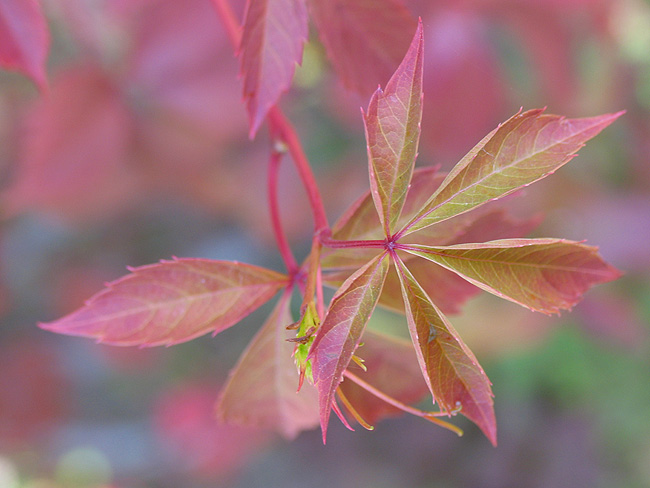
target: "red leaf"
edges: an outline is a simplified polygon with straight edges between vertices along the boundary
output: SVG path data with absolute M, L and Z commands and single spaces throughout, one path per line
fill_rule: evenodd
M 339 76 L 346 86 L 362 94 L 368 94 L 391 76 L 402 59 L 411 39 L 410 33 L 416 28 L 416 22 L 400 0 L 313 0 L 309 3 L 313 19 L 319 31 L 320 37 Z
M 364 332 L 363 339 L 363 345 L 357 350 L 357 354 L 362 358 L 367 369 L 365 372 L 358 366 L 351 363 L 349 369 L 365 381 L 395 399 L 407 405 L 417 402 L 429 394 L 427 386 L 423 379 L 412 345 L 408 341 L 400 338 L 379 333 L 369 329 Z M 386 416 L 398 416 L 404 412 L 373 395 L 350 380 L 341 382 L 340 388 L 362 418 L 372 425 Z
M 292 356 L 294 345 L 286 340 L 295 335 L 285 327 L 293 322 L 290 311 L 290 295 L 285 293 L 265 323 L 244 352 L 230 374 L 229 379 L 222 392 L 217 408 L 219 416 L 227 422 L 273 429 L 279 431 L 288 439 L 294 438 L 300 431 L 318 426 L 318 415 L 316 391 L 313 386 L 305 382 L 299 392 L 296 391 L 298 384 L 298 372 Z
M 268 434 L 259 430 L 220 423 L 215 419 L 214 412 L 215 385 L 203 383 L 186 383 L 169 390 L 160 397 L 154 406 L 153 423 L 166 456 L 167 462 L 175 462 L 188 470 L 194 475 L 199 475 L 209 485 L 209 480 L 218 479 L 224 486 L 231 485 L 230 481 L 239 470 L 244 469 L 252 457 L 264 448 L 268 441 Z
M 623 112 L 582 119 L 567 119 L 558 115 L 545 114 L 539 109 L 516 114 L 485 137 L 456 165 L 435 193 L 404 229 L 407 234 L 473 209 L 490 201 L 509 194 L 552 173 L 569 161 L 584 144 L 620 116 Z
M 250 134 L 252 138 L 271 107 L 276 104 L 280 96 L 290 85 L 295 69 L 295 64 L 301 62 L 303 46 L 308 34 L 308 21 L 305 0 L 248 0 L 241 43 L 241 73 L 243 77 L 243 94 L 247 104 L 250 122 Z
M 42 91 L 46 88 L 47 83 L 45 65 L 50 40 L 46 21 L 42 13 L 38 0 L 3 0 L 0 4 L 0 65 L 8 69 L 16 70 L 32 78 Z
M 27 118 L 25 136 L 22 141 L 21 156 L 13 184 L 5 194 L 7 213 L 14 214 L 35 208 L 82 220 L 95 217 L 99 214 L 104 216 L 122 208 L 139 195 L 135 190 L 133 173 L 128 169 L 126 156 L 132 121 L 113 84 L 102 70 L 92 66 L 71 68 L 54 82 L 49 96 L 38 100 Z
M 423 39 L 422 26 L 420 22 L 409 49 L 400 65 L 389 81 L 384 91 L 378 88 L 371 98 L 367 112 L 364 116 L 369 164 L 371 194 L 386 236 L 390 236 L 402 209 L 411 179 L 417 154 L 422 113 Z
M 537 311 L 549 314 L 572 308 L 592 285 L 617 279 L 622 274 L 601 259 L 595 247 L 575 242 L 557 239 L 506 239 L 477 244 L 466 244 L 447 247 L 431 247 L 414 245 L 408 252 L 423 257 L 457 273 L 475 285 L 496 295 Z
M 105 289 L 88 300 L 85 306 L 69 315 L 51 323 L 39 324 L 42 328 L 64 334 L 96 338 L 98 342 L 124 346 L 131 345 L 149 346 L 174 344 L 187 341 L 210 332 L 217 333 L 233 325 L 269 299 L 282 287 L 287 284 L 286 276 L 266 269 L 242 263 L 201 259 L 175 259 L 133 269 L 131 274 L 107 285 Z
M 442 411 L 453 412 L 457 410 L 478 425 L 491 442 L 496 446 L 496 426 L 490 382 L 473 354 L 463 342 L 453 327 L 434 304 L 398 257 L 396 265 L 401 282 L 409 329 L 422 371 L 435 400 Z
M 328 422 L 336 390 L 342 380 L 343 375 L 360 341 L 362 334 L 379 298 L 388 269 L 388 259 L 382 253 L 357 271 L 342 285 L 333 298 L 327 313 L 311 348 L 310 355 L 313 359 L 312 368 L 315 385 L 318 389 L 321 426 L 323 433 L 323 438 L 325 442 Z

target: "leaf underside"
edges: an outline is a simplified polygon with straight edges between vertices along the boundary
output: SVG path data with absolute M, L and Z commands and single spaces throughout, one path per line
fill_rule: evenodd
M 298 383 L 298 373 L 292 357 L 294 345 L 286 340 L 293 335 L 292 331 L 287 331 L 286 326 L 292 322 L 290 310 L 290 294 L 284 294 L 271 314 L 241 356 L 237 364 L 230 373 L 229 379 L 222 392 L 217 407 L 218 414 L 224 421 L 276 430 L 289 439 L 294 439 L 300 431 L 316 427 L 319 421 L 316 389 L 310 384 L 305 382 L 299 392 L 296 391 Z
M 215 334 L 233 325 L 271 298 L 277 291 L 289 282 L 286 276 L 260 267 L 234 262 L 184 258 L 131 269 L 131 274 L 107 285 L 105 289 L 88 300 L 84 307 L 54 322 L 39 324 L 42 328 L 64 334 L 95 338 L 98 342 L 124 346 L 135 345 L 144 346 L 171 345 L 187 341 L 210 332 Z

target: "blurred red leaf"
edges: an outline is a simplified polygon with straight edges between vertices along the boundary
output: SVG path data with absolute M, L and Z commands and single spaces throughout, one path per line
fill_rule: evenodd
M 0 449 L 10 447 L 15 443 L 37 440 L 57 423 L 70 408 L 69 397 L 69 385 L 59 358 L 51 345 L 28 338 L 17 341 L 5 341 L 0 350 Z
M 228 422 L 280 431 L 286 438 L 292 439 L 302 430 L 314 428 L 318 425 L 318 402 L 315 388 L 306 381 L 301 389 L 298 393 L 298 372 L 292 356 L 294 344 L 286 340 L 294 335 L 285 328 L 293 322 L 290 311 L 289 295 L 285 293 L 265 323 L 250 343 L 231 372 L 217 405 L 218 416 Z
M 364 116 L 369 164 L 371 194 L 386 236 L 391 236 L 405 201 L 409 187 L 417 154 L 422 114 L 423 34 L 420 22 L 409 49 L 401 63 L 383 90 L 379 88 L 374 93 Z
M 44 91 L 47 86 L 45 64 L 50 40 L 46 21 L 43 15 L 38 0 L 3 0 L 0 4 L 0 65 L 8 69 L 16 70 L 28 76 Z
M 100 213 L 108 213 L 129 204 L 137 194 L 134 190 L 132 176 L 126 163 L 126 150 L 129 143 L 131 120 L 114 86 L 100 68 L 90 66 L 71 68 L 54 81 L 49 96 L 37 101 L 26 121 L 21 160 L 16 170 L 13 183 L 4 196 L 9 214 L 35 208 L 53 211 L 68 218 L 84 220 Z
M 132 274 L 108 284 L 105 289 L 88 300 L 84 307 L 54 322 L 40 324 L 41 328 L 64 334 L 96 338 L 98 342 L 116 345 L 137 345 L 144 346 L 169 345 L 187 341 L 210 332 L 215 334 L 233 325 L 272 297 L 288 281 L 284 275 L 263 268 L 236 262 L 196 259 L 177 259 L 131 269 Z
M 416 29 L 416 22 L 400 0 L 310 0 L 311 13 L 329 57 L 343 83 L 348 87 L 365 95 L 375 90 L 378 85 L 389 79 L 401 61 L 411 41 L 411 33 Z
M 250 121 L 250 136 L 254 136 L 270 108 L 277 103 L 280 96 L 291 85 L 296 63 L 301 63 L 303 46 L 308 34 L 308 20 L 305 0 L 248 0 L 240 48 L 241 64 L 240 68 L 243 79 L 243 94 L 246 102 Z
M 491 442 L 496 446 L 496 422 L 493 405 L 491 383 L 471 351 L 464 343 L 452 326 L 422 289 L 402 262 L 397 261 L 398 273 L 402 286 L 402 292 L 406 308 L 406 315 L 411 336 L 423 375 L 433 395 L 441 410 L 450 413 L 458 411 L 478 425 Z
M 310 351 L 314 381 L 318 391 L 321 426 L 325 442 L 328 423 L 336 390 L 342 380 L 343 375 L 361 339 L 362 334 L 379 298 L 389 265 L 386 255 L 381 254 L 354 273 L 339 289 L 333 298 Z
M 262 431 L 219 423 L 214 415 L 215 386 L 210 384 L 188 383 L 170 390 L 161 397 L 155 406 L 154 423 L 163 444 L 172 455 L 196 474 L 211 478 L 217 476 L 222 480 L 232 476 L 248 462 L 251 455 L 258 451 L 267 441 L 268 435 Z

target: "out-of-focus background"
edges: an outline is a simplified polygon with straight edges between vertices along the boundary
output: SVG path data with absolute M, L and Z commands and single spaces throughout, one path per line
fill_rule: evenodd
M 462 439 L 412 416 L 382 421 L 373 432 L 349 432 L 334 419 L 325 447 L 318 431 L 305 432 L 291 443 L 271 433 L 219 425 L 213 417 L 213 404 L 229 370 L 269 310 L 263 309 L 214 338 L 206 337 L 169 348 L 116 348 L 42 331 L 35 325 L 72 311 L 107 282 L 125 274 L 125 266 L 145 265 L 173 255 L 238 260 L 281 269 L 266 211 L 265 179 L 268 139 L 264 129 L 250 142 L 234 56 L 210 0 L 43 0 L 53 40 L 48 62 L 49 92 L 43 95 L 27 78 L 3 70 L 0 75 L 0 488 L 394 487 L 650 487 L 650 2 L 643 0 L 526 0 L 410 1 L 412 15 L 423 17 L 425 33 L 425 103 L 419 164 L 440 164 L 446 171 L 487 132 L 521 108 L 548 107 L 548 111 L 578 118 L 626 109 L 628 113 L 580 151 L 580 155 L 553 176 L 530 187 L 511 205 L 522 216 L 543 212 L 545 219 L 533 236 L 563 237 L 598 245 L 604 258 L 626 273 L 619 281 L 594 288 L 573 312 L 550 318 L 488 296 L 478 296 L 452 321 L 481 361 L 494 385 L 500 444 L 494 449 L 475 427 L 458 419 L 467 432 Z M 281 104 L 297 126 L 324 195 L 331 222 L 367 187 L 365 144 L 359 107 L 367 105 L 368 96 L 347 92 L 333 71 L 314 30 L 291 91 Z M 312 226 L 302 190 L 290 164 L 282 169 L 282 210 L 292 245 L 304 257 Z M 385 311 L 372 320 L 398 323 L 404 319 Z M 240 16 L 244 1 L 232 2 Z

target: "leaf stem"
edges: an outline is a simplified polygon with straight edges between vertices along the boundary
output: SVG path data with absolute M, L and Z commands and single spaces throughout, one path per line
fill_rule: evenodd
M 299 267 L 291 250 L 281 223 L 278 201 L 278 176 L 280 164 L 283 154 L 275 148 L 273 148 L 269 159 L 268 182 L 268 195 L 269 209 L 272 227 L 276 242 L 280 253 L 290 276 L 294 276 L 297 272 Z
M 327 237 L 323 236 L 321 239 L 321 243 L 325 246 L 331 248 L 337 248 L 341 249 L 346 248 L 386 248 L 387 244 L 387 240 L 339 240 L 331 239 Z
M 312 170 L 296 132 L 293 126 L 278 107 L 274 105 L 269 112 L 267 118 L 271 127 L 271 131 L 283 141 L 287 146 L 307 194 L 313 214 L 315 231 L 317 233 L 325 231 L 329 228 L 321 196 L 313 174 Z
M 329 228 L 321 196 L 310 165 L 294 128 L 290 121 L 286 118 L 279 107 L 274 106 L 268 111 L 267 119 L 271 126 L 271 131 L 286 144 L 305 188 L 313 214 L 315 230 L 318 233 Z M 236 54 L 239 50 L 241 41 L 241 31 L 240 24 L 227 0 L 212 0 L 214 5 L 225 28 L 231 43 Z
M 449 413 L 443 412 L 426 412 L 405 404 L 390 396 L 366 382 L 348 370 L 344 370 L 344 376 L 378 398 L 395 407 L 403 411 L 425 419 L 433 423 L 452 431 L 459 436 L 463 436 L 463 431 L 458 427 L 439 418 L 441 416 L 449 416 Z
M 241 28 L 231 7 L 227 0 L 211 0 L 223 24 L 231 44 L 236 54 L 239 50 L 241 39 Z

